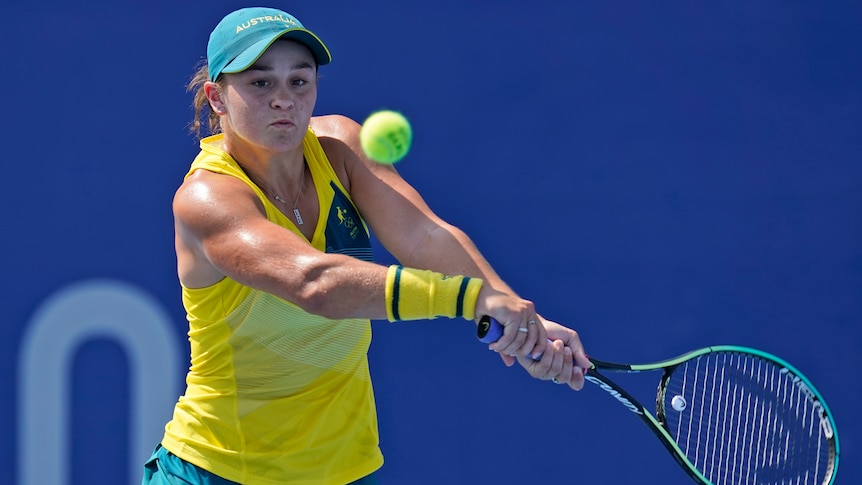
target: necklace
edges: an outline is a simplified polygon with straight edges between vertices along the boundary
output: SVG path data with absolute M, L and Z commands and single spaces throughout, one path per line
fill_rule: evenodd
M 303 225 L 303 220 L 297 206 L 303 190 L 304 185 L 305 173 L 305 164 L 303 163 L 300 186 L 296 199 L 292 206 L 292 210 L 298 225 Z M 271 192 L 275 200 L 283 204 L 290 206 L 289 202 L 283 199 L 273 192 Z

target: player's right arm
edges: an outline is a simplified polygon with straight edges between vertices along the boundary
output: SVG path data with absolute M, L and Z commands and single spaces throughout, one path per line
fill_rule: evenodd
M 267 220 L 263 206 L 255 193 L 243 182 L 233 177 L 199 169 L 187 179 L 176 193 L 173 204 L 175 219 L 179 279 L 185 287 L 196 288 L 210 286 L 226 276 L 240 283 L 275 295 L 294 303 L 308 312 L 334 319 L 355 318 L 389 319 L 386 290 L 389 267 L 367 262 L 344 255 L 321 252 L 310 245 L 304 238 Z M 509 320 L 522 319 L 532 312 L 532 306 L 483 285 L 476 300 L 475 311 Z M 518 334 L 514 349 L 535 346 Z M 421 297 L 430 298 L 429 293 L 422 293 L 415 301 L 421 301 Z M 401 292 L 406 295 L 408 289 L 401 285 Z
M 267 220 L 262 204 L 253 191 L 243 182 L 233 177 L 203 170 L 199 170 L 186 179 L 175 195 L 173 205 L 175 221 L 178 276 L 184 286 L 194 288 L 210 286 L 226 276 L 248 286 L 271 293 L 296 304 L 307 311 L 331 318 L 386 318 L 385 302 L 383 297 L 387 268 L 344 255 L 324 253 L 315 249 L 300 236 Z

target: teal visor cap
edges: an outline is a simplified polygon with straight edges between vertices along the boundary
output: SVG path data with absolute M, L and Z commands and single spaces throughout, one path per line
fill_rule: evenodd
M 244 71 L 258 59 L 276 39 L 285 38 L 300 42 L 310 49 L 318 65 L 328 64 L 331 60 L 331 55 L 327 47 L 314 33 L 307 29 L 292 15 L 277 9 L 261 7 L 239 9 L 225 16 L 211 33 L 207 49 L 207 60 L 210 80 L 214 81 L 223 73 L 235 73 Z

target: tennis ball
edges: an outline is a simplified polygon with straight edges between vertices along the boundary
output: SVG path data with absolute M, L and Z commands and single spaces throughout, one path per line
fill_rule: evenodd
M 381 110 L 370 115 L 362 125 L 359 134 L 361 146 L 366 157 L 379 163 L 388 164 L 396 163 L 405 157 L 410 148 L 412 140 L 412 129 L 408 120 L 400 113 L 389 110 Z

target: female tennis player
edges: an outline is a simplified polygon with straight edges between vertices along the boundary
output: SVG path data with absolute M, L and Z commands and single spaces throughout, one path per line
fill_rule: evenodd
M 589 365 L 576 332 L 538 316 L 532 302 L 519 297 L 501 280 L 464 232 L 440 219 L 393 168 L 366 160 L 358 140 L 359 124 L 343 116 L 311 117 L 318 94 L 318 67 L 330 62 L 331 54 L 319 37 L 286 12 L 269 8 L 244 8 L 227 15 L 210 34 L 206 61 L 188 85 L 195 92 L 196 130 L 207 126 L 213 135 L 200 140 L 200 149 L 174 199 L 177 263 L 183 303 L 188 315 L 191 361 L 185 393 L 177 403 L 162 440 L 144 470 L 143 484 L 179 483 L 268 485 L 288 483 L 319 484 L 377 483 L 374 473 L 382 464 L 374 399 L 367 361 L 371 319 L 406 320 L 491 316 L 505 326 L 504 335 L 491 348 L 499 352 L 507 366 L 518 360 L 535 378 L 556 380 L 578 390 L 584 384 L 580 369 Z M 369 228 L 401 265 L 386 266 L 373 263 Z M 524 357 L 542 354 L 538 362 Z M 516 421 L 526 413 L 512 412 Z

